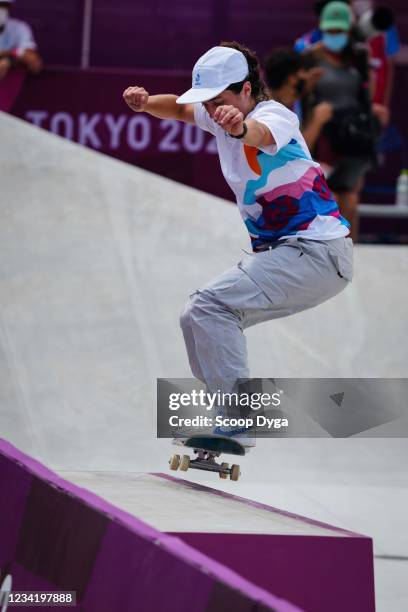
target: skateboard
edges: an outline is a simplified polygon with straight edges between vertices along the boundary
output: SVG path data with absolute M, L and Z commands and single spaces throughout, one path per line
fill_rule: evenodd
M 189 455 L 185 455 L 181 456 L 176 454 L 169 460 L 170 470 L 176 470 L 187 471 L 189 468 L 198 469 L 206 471 L 217 472 L 221 479 L 227 479 L 229 475 L 231 480 L 237 481 L 240 475 L 240 466 L 236 464 L 230 465 L 225 462 L 219 463 L 215 460 L 223 453 L 244 456 L 246 453 L 245 447 L 237 440 L 224 436 L 213 434 L 196 434 L 183 441 L 182 445 L 188 448 L 192 448 L 197 458 L 191 459 Z

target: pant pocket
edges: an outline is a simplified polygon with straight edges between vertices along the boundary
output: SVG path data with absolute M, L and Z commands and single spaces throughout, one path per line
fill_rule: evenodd
M 245 311 L 269 308 L 271 303 L 268 297 L 262 290 L 250 277 L 240 270 L 241 275 L 239 279 L 228 287 L 213 286 L 200 293 L 204 300 L 210 295 L 219 303 L 235 311 L 239 311 L 241 317 Z
M 352 281 L 353 275 L 353 250 L 352 241 L 349 239 L 345 239 L 344 247 L 345 248 L 341 250 L 336 248 L 329 245 L 328 250 L 329 256 L 339 275 L 349 281 Z
M 271 263 L 271 251 L 266 251 L 260 253 L 252 254 L 242 260 L 238 263 L 238 267 L 252 280 L 267 297 L 273 305 L 280 305 L 288 300 L 287 295 L 280 285 L 278 272 Z

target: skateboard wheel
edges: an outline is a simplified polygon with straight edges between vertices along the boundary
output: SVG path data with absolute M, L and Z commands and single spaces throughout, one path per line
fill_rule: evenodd
M 179 468 L 180 462 L 180 456 L 177 454 L 176 454 L 172 456 L 172 457 L 169 461 L 169 465 L 171 470 L 176 470 Z
M 236 481 L 239 479 L 240 473 L 240 466 L 236 464 L 231 465 L 230 478 L 232 481 Z
M 190 456 L 188 455 L 183 455 L 181 459 L 180 466 L 179 466 L 181 471 L 187 471 L 189 467 L 190 463 Z
M 222 479 L 227 479 L 228 475 L 228 473 L 219 472 L 219 477 Z M 225 463 L 225 462 L 221 464 L 221 467 L 227 469 L 229 468 L 229 463 Z

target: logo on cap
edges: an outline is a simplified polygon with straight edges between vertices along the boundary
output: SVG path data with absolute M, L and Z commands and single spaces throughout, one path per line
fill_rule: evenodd
M 200 86 L 202 84 L 201 81 L 200 73 L 197 73 L 195 78 L 195 82 L 194 85 L 196 86 Z

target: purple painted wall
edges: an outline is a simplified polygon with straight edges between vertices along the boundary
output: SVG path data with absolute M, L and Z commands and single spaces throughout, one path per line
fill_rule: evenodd
M 223 0 L 203 0 L 193 3 L 189 0 L 153 0 L 94 0 L 91 57 L 91 66 L 169 69 L 189 69 L 196 58 L 208 48 L 218 43 L 220 39 L 235 39 L 243 41 L 261 54 L 275 46 L 292 44 L 295 38 L 314 25 L 313 0 Z M 79 65 L 82 23 L 85 0 L 66 0 L 60 3 L 53 0 L 18 0 L 13 13 L 33 25 L 42 53 L 49 64 Z M 393 8 L 397 15 L 397 24 L 404 40 L 408 40 L 408 6 L 406 0 L 388 0 L 385 4 Z
M 289 592 L 293 593 L 292 599 L 295 604 L 314 612 L 375 612 L 372 540 L 365 537 L 353 537 L 280 536 L 272 535 L 177 533 L 176 535 L 188 544 L 220 562 L 224 563 L 255 584 L 282 597 Z M 318 588 L 309 588 L 314 584 Z
M 17 0 L 13 8 L 12 15 L 29 23 L 34 31 L 35 38 L 46 63 L 66 65 L 79 66 L 81 54 L 82 28 L 84 0 L 69 0 L 62 2 L 51 0 Z

